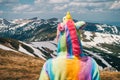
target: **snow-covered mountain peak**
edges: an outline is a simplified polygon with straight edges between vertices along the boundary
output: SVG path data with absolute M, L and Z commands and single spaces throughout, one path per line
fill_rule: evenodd
M 116 26 L 112 26 L 105 24 L 103 24 L 99 25 L 101 24 L 96 24 L 96 26 L 98 29 L 98 31 L 101 31 L 106 33 L 110 33 L 110 31 L 111 30 L 112 33 L 115 34 L 119 33 L 119 31 Z M 110 30 L 108 32 L 105 31 L 106 28 L 109 28 Z
M 101 33 L 96 32 L 84 31 L 82 34 L 82 36 L 83 42 L 87 42 L 91 44 L 92 41 L 95 45 L 101 43 L 113 44 L 114 42 L 119 43 L 120 43 L 120 36 L 118 35 L 111 34 Z

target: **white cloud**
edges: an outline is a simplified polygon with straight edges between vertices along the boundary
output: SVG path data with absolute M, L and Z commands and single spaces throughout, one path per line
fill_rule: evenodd
M 23 3 L 21 3 L 21 0 L 0 0 L 0 13 L 3 17 L 4 14 L 5 16 L 9 14 L 11 15 L 7 17 L 10 17 L 12 14 L 15 18 L 15 15 L 21 17 L 21 16 L 25 17 L 30 16 L 30 17 L 35 16 L 40 16 L 44 18 L 44 17 L 48 18 L 47 17 L 57 16 L 55 17 L 62 17 L 60 16 L 66 12 L 66 11 L 70 11 L 73 14 L 77 16 L 76 18 L 78 18 L 79 15 L 83 15 L 84 14 L 88 16 L 88 18 L 95 15 L 91 14 L 93 13 L 97 13 L 97 16 L 99 16 L 98 13 L 102 15 L 105 15 L 101 13 L 105 12 L 103 13 L 111 12 L 110 14 L 110 16 L 113 11 L 113 9 L 115 9 L 119 10 L 120 8 L 120 1 L 114 2 L 116 0 L 33 0 L 34 2 L 32 4 L 27 2 Z M 80 17 L 86 19 L 86 17 L 82 16 Z M 2 9 L 1 7 L 2 5 Z M 19 14 L 21 15 L 18 15 Z
M 0 15 L 4 14 L 3 13 L 3 11 L 0 11 Z
M 67 8 L 69 6 L 66 4 L 62 6 L 56 6 L 52 9 L 55 11 L 63 10 Z
M 83 2 L 71 2 L 70 1 L 69 6 L 79 6 L 83 7 L 87 6 L 87 3 Z
M 49 0 L 49 3 L 64 3 L 69 2 L 69 0 Z
M 112 1 L 116 1 L 114 0 L 74 0 L 72 1 L 76 1 L 87 2 L 105 2 Z
M 120 1 L 116 1 L 111 5 L 110 9 L 120 9 Z
M 107 6 L 110 5 L 111 2 L 97 2 L 95 3 L 95 2 L 91 2 L 89 3 L 89 2 L 76 2 L 76 1 L 72 2 L 69 3 L 70 6 L 80 6 L 80 7 L 87 7 L 88 6 L 88 7 L 103 7 L 103 8 Z M 103 6 L 105 6 L 103 7 Z
M 45 2 L 45 0 L 35 0 L 34 2 L 35 4 L 39 4 L 43 2 Z
M 31 5 L 26 4 L 22 5 L 21 4 L 17 6 L 14 6 L 12 10 L 15 12 L 18 12 L 25 11 L 23 12 L 28 11 L 32 11 L 32 9 Z
M 79 12 L 79 10 L 83 9 L 82 10 L 82 12 L 90 11 L 95 12 L 93 11 L 98 12 L 96 11 L 100 12 L 109 10 L 110 5 L 112 4 L 112 0 L 106 1 L 108 0 L 35 0 L 34 3 L 35 3 L 33 7 L 35 10 L 46 11 L 44 12 L 49 11 L 56 11 L 54 10 L 58 11 L 59 11 L 59 10 L 63 12 L 67 10 L 67 9 L 72 11 Z
M 44 3 L 65 3 L 71 1 L 69 0 L 35 0 L 34 2 L 35 4 Z
M 108 11 L 110 6 L 112 3 L 112 1 L 104 2 L 102 2 L 103 0 L 99 2 L 87 2 L 89 1 L 93 1 L 91 0 L 86 0 L 84 1 L 73 1 L 69 3 L 69 7 L 73 8 L 74 10 L 81 10 L 82 9 L 82 12 L 86 12 L 90 11 L 95 12 L 99 12 Z M 94 1 L 96 0 L 92 0 Z M 106 0 L 104 0 L 104 1 L 105 1 Z M 80 11 L 80 12 L 81 12 L 81 11 Z
M 103 12 L 103 9 L 99 8 L 97 8 L 90 11 L 94 12 Z

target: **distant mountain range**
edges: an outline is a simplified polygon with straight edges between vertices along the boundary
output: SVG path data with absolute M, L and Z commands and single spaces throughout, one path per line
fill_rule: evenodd
M 39 57 L 45 60 L 56 56 L 57 44 L 54 40 L 56 36 L 56 31 L 57 25 L 60 21 L 60 20 L 56 18 L 46 19 L 48 20 L 42 19 L 38 19 L 36 16 L 35 18 L 27 19 L 17 19 L 10 21 L 8 21 L 4 19 L 0 19 L 0 49 L 4 49 L 13 51 L 22 52 L 32 56 Z M 86 27 L 82 30 L 81 31 L 81 38 L 83 46 L 84 52 L 85 54 L 90 56 L 94 58 L 97 62 L 98 63 L 101 70 L 105 68 L 106 67 L 112 67 L 119 71 L 120 71 L 120 31 L 120 27 L 112 25 L 103 24 L 95 23 L 90 23 L 88 21 Z M 79 20 L 73 20 L 76 22 Z M 15 39 L 17 40 L 14 40 Z M 18 41 L 19 40 L 21 41 Z
M 27 19 L 16 19 L 12 21 L 11 22 L 4 19 L 0 19 L 0 35 L 1 35 L 0 37 L 4 37 L 9 38 L 7 37 L 11 38 L 16 39 L 23 41 L 38 41 L 53 40 L 55 38 L 56 34 L 56 29 L 57 25 L 60 21 L 60 20 L 56 18 L 46 19 L 48 20 L 42 19 L 38 19 L 36 16 L 35 18 Z M 120 27 L 104 24 L 95 23 L 91 23 L 87 22 L 87 24 L 85 28 L 84 29 L 85 31 L 96 32 L 110 34 L 120 35 Z M 74 20 L 77 21 L 79 20 Z

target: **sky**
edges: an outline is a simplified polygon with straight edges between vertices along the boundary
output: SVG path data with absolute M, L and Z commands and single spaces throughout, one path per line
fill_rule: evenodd
M 120 0 L 0 0 L 0 18 L 4 18 L 10 20 L 14 19 L 18 19 L 22 18 L 23 19 L 27 18 L 38 17 L 44 19 L 46 19 L 53 18 L 53 17 L 62 19 L 62 17 L 64 17 L 67 11 L 70 11 L 71 14 L 74 19 L 87 21 L 88 22 L 106 23 L 108 23 L 118 25 L 120 26 Z

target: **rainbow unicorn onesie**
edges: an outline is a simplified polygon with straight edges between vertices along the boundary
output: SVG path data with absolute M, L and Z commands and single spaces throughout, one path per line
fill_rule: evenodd
M 57 40 L 58 44 L 57 51 L 57 56 L 58 57 L 47 60 L 43 66 L 40 76 L 39 80 L 100 80 L 99 72 L 97 63 L 96 62 L 93 58 L 90 57 L 85 55 L 82 50 L 83 50 L 82 47 L 80 40 L 80 32 L 79 32 L 82 27 L 85 26 L 85 22 L 83 21 L 79 21 L 75 23 L 74 22 L 69 12 L 67 12 L 67 15 L 63 18 L 63 22 L 58 24 L 57 31 Z

